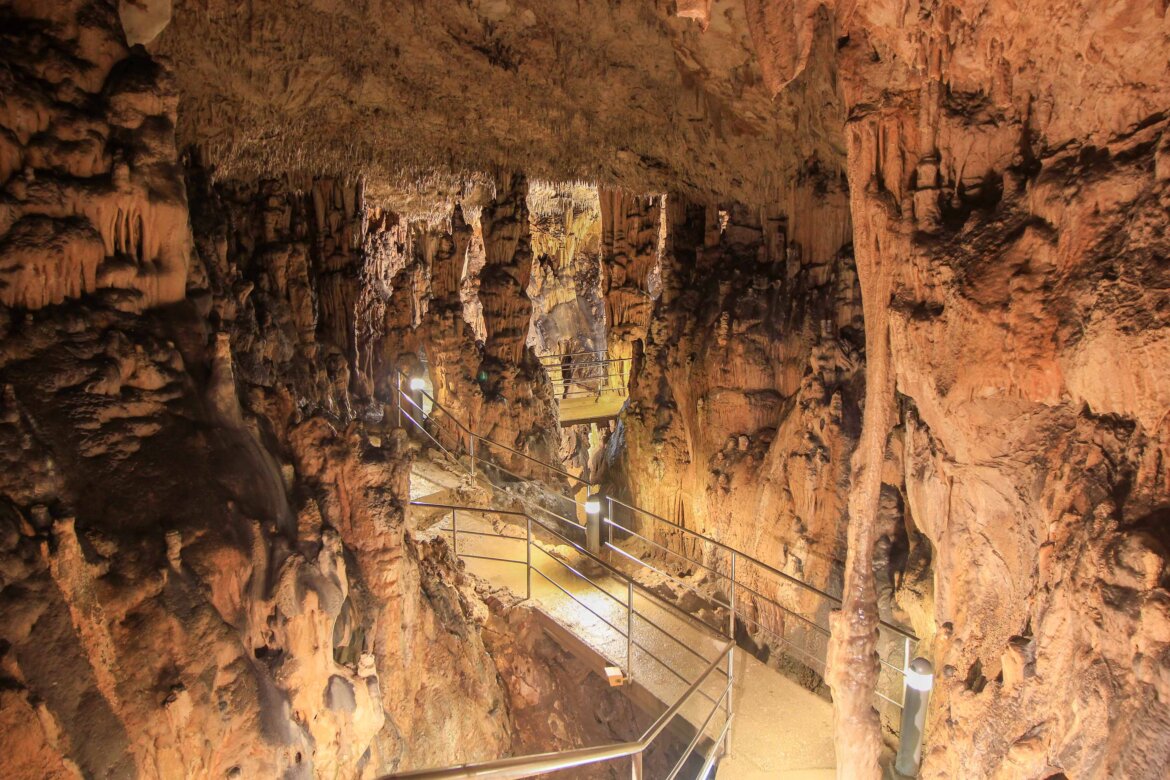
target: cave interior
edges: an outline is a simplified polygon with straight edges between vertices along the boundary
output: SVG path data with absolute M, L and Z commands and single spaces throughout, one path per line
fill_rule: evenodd
M 1161 778 L 1170 776 L 1170 25 L 1166 0 L 255 0 L 0 0 L 0 461 L 0 775 L 6 778 L 694 778 L 703 780 Z

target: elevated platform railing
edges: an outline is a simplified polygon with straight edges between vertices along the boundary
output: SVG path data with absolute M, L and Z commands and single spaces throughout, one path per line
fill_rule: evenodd
M 555 353 L 538 357 L 552 383 L 555 397 L 558 401 L 579 398 L 599 398 L 604 395 L 615 395 L 623 397 L 628 395 L 627 379 L 632 358 L 609 358 L 605 350 L 568 353 Z
M 734 685 L 733 640 L 724 638 L 716 655 L 709 659 L 656 620 L 650 612 L 637 609 L 637 598 L 653 604 L 675 618 L 718 641 L 718 637 L 694 617 L 659 597 L 564 534 L 555 525 L 527 513 L 512 510 L 412 501 L 412 506 L 450 513 L 450 526 L 437 525 L 438 532 L 449 535 L 453 554 L 459 559 L 482 560 L 525 567 L 525 599 L 533 598 L 533 574 L 539 577 L 624 639 L 624 683 L 635 683 L 635 650 L 687 687 L 636 741 L 619 743 L 396 774 L 391 777 L 442 780 L 457 778 L 516 778 L 629 758 L 631 778 L 642 780 L 643 757 L 675 718 L 693 719 L 694 736 L 674 762 L 667 780 L 676 780 L 692 759 L 702 758 L 702 766 L 695 778 L 706 779 L 719 756 L 727 752 L 734 713 L 732 690 Z M 689 677 L 634 636 L 635 618 L 703 664 L 701 672 Z M 548 561 L 580 584 L 603 594 L 624 613 L 624 626 L 617 625 L 538 566 L 537 560 Z M 510 518 L 512 528 L 525 527 L 522 536 L 493 528 L 490 532 L 459 527 L 459 512 Z M 495 539 L 524 544 L 523 556 L 488 555 L 467 550 L 466 537 Z M 582 564 L 567 560 L 557 547 L 566 548 L 619 583 L 620 596 L 582 571 Z M 683 710 L 699 696 L 710 706 L 700 706 L 697 713 L 685 717 Z M 724 719 L 716 735 L 708 733 L 713 720 L 721 711 Z M 718 687 L 713 695 L 703 688 L 712 680 Z M 704 753 L 697 752 L 706 737 L 708 745 Z M 591 636 L 580 636 L 588 644 L 597 644 Z M 567 624 L 568 629 L 579 635 L 584 631 Z
M 823 678 L 826 671 L 829 638 L 828 613 L 843 606 L 839 597 L 708 536 L 612 497 L 606 500 L 606 512 L 597 519 L 606 531 L 604 546 L 630 572 L 653 574 L 727 611 L 728 636 L 735 637 L 737 620 L 748 634 L 763 635 L 776 641 L 786 655 Z M 475 433 L 420 389 L 417 400 L 401 389 L 406 378 L 399 376 L 399 413 L 472 475 L 481 471 L 492 485 L 510 495 L 534 515 L 579 531 L 588 532 L 587 500 L 595 489 L 584 479 Z M 879 684 L 875 695 L 881 704 L 900 710 L 906 699 L 906 684 L 918 638 L 909 630 L 882 618 L 879 622 Z M 670 569 L 702 570 L 715 586 L 702 589 L 676 575 Z M 652 552 L 651 560 L 677 563 L 657 566 L 621 547 L 619 542 L 635 539 Z M 524 476 L 498 463 L 492 453 L 518 458 L 538 477 Z M 664 544 L 674 538 L 680 543 Z
M 717 606 L 735 613 L 741 623 L 779 642 L 785 651 L 824 678 L 830 634 L 826 613 L 843 605 L 840 598 L 790 574 L 760 561 L 734 548 L 658 515 L 609 497 L 608 511 L 601 521 L 606 529 L 605 547 L 613 552 L 618 559 L 651 569 L 677 586 L 708 599 Z M 919 640 L 912 632 L 885 619 L 879 619 L 879 685 L 875 693 L 878 699 L 898 709 L 902 708 L 905 691 L 904 676 Z M 656 567 L 615 544 L 615 539 L 637 539 L 660 560 L 672 561 L 684 568 L 698 568 L 717 584 L 715 596 L 702 592 L 669 572 L 670 565 Z M 793 594 L 787 605 L 761 591 L 762 583 L 768 583 L 771 590 Z M 750 614 L 739 605 L 746 593 L 748 602 L 764 608 L 754 615 Z M 817 606 L 814 610 L 804 611 L 792 606 L 804 598 Z M 657 540 L 666 536 L 682 537 L 683 543 L 670 546 Z M 761 619 L 769 607 L 779 620 L 768 622 Z M 623 524 L 614 518 L 624 514 L 627 519 Z M 641 526 L 644 534 L 634 530 L 633 526 Z

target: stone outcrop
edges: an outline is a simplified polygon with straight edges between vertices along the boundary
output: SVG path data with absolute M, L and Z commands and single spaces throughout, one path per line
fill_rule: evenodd
M 37 309 L 90 294 L 127 311 L 137 311 L 182 299 L 191 250 L 183 181 L 175 150 L 174 130 L 179 96 L 172 72 L 143 52 L 126 48 L 115 9 L 108 4 L 77 1 L 6 9 L 0 84 L 0 181 L 5 189 L 0 211 L 0 304 L 25 309 Z
M 559 721 L 538 714 L 573 689 L 569 667 L 522 614 L 476 593 L 443 546 L 408 536 L 406 478 L 415 446 L 393 426 L 395 369 L 430 374 L 437 396 L 487 435 L 542 460 L 557 457 L 555 401 L 534 353 L 582 347 L 633 357 L 629 408 L 610 441 L 609 481 L 635 503 L 745 551 L 844 599 L 843 610 L 774 590 L 749 570 L 740 579 L 834 629 L 828 670 L 789 665 L 810 687 L 828 681 L 836 709 L 840 777 L 876 777 L 884 734 L 873 704 L 882 617 L 911 624 L 936 669 L 923 777 L 1161 777 L 1170 758 L 1170 591 L 1167 271 L 1170 146 L 1166 0 L 1024 4 L 1003 0 L 688 0 L 658 4 L 579 0 L 369 4 L 338 0 L 299 5 L 176 0 L 0 0 L 0 750 L 13 777 L 353 776 L 612 738 L 636 720 L 588 679 L 588 701 Z M 578 208 L 576 195 L 530 213 L 527 177 L 601 183 L 597 207 Z M 758 599 L 739 641 L 777 659 L 765 627 L 803 641 L 796 624 Z M 687 550 L 717 571 L 704 585 L 717 592 L 727 559 L 700 546 Z M 580 461 L 580 436 L 562 443 Z
M 610 0 L 485 0 L 420 8 L 396 3 L 377 10 L 351 0 L 328 0 L 298 7 L 244 6 L 229 0 L 176 0 L 171 22 L 150 47 L 174 60 L 185 100 L 179 130 L 181 144 L 201 144 L 224 173 L 237 178 L 353 170 L 365 170 L 396 211 L 414 219 L 413 205 L 433 209 L 432 191 L 458 189 L 467 171 L 519 170 L 548 181 L 599 180 L 638 192 L 664 192 L 674 188 L 712 190 L 757 203 L 799 167 L 810 143 L 821 160 L 835 153 L 828 137 L 807 132 L 824 103 L 824 83 L 773 99 L 753 50 L 749 19 L 740 0 L 706 3 L 710 23 L 704 24 L 681 3 L 615 3 Z M 787 143 L 799 127 L 803 138 Z
M 463 292 L 464 276 L 468 260 L 468 250 L 474 234 L 473 226 L 467 224 L 461 205 L 456 204 L 452 212 L 450 232 L 440 231 L 432 236 L 431 269 L 431 295 L 420 335 L 428 358 L 435 397 L 439 404 L 450 411 L 464 425 L 477 414 L 482 403 L 481 388 L 476 379 L 482 356 L 476 342 L 473 326 L 465 319 Z
M 416 544 L 405 530 L 412 447 L 402 432 L 384 429 L 379 375 L 415 353 L 432 271 L 438 300 L 457 315 L 468 229 L 456 222 L 456 242 L 425 263 L 425 235 L 386 212 L 366 207 L 360 181 L 338 177 L 217 180 L 196 150 L 182 163 L 171 138 L 177 97 L 166 69 L 141 49 L 127 50 L 112 4 L 60 4 L 36 18 L 4 9 L 27 33 L 9 39 L 3 123 L 7 146 L 0 368 L 4 473 L 0 478 L 0 666 L 5 772 L 14 777 L 370 776 L 400 768 L 488 759 L 534 743 L 514 721 L 510 670 L 522 667 L 556 690 L 569 690 L 564 671 L 513 647 L 498 665 L 481 637 L 489 613 L 442 543 Z M 494 356 L 523 363 L 507 339 L 528 327 L 518 321 L 494 331 Z M 565 733 L 547 746 L 579 746 L 591 733 Z
M 770 3 L 773 25 L 756 41 L 776 88 L 797 73 L 815 44 L 815 17 L 832 14 L 840 48 L 838 67 L 852 120 L 846 132 L 855 250 L 865 307 L 868 370 L 864 457 L 855 483 L 846 612 L 867 617 L 844 632 L 834 699 L 860 719 L 869 679 L 849 677 L 845 666 L 863 665 L 875 613 L 866 560 L 878 535 L 878 462 L 889 451 L 903 456 L 880 479 L 902 491 L 907 530 L 919 546 L 930 545 L 934 603 L 915 616 L 922 635 L 938 635 L 929 649 L 938 674 L 924 772 L 931 777 L 1157 776 L 1165 760 L 1165 400 L 1155 365 L 1169 332 L 1157 313 L 1163 309 L 1166 73 L 1150 52 L 1166 45 L 1166 7 L 1154 1 L 1107 7 L 1085 2 L 1023 10 L 1009 3 L 947 2 L 895 11 L 892 4 Z M 859 777 L 875 763 L 874 739 L 866 750 L 844 750 Z M 840 736 L 856 747 L 876 724 L 842 721 Z
M 486 335 L 482 359 L 477 376 L 483 397 L 479 413 L 473 418 L 476 433 L 545 462 L 551 462 L 557 451 L 557 420 L 547 376 L 527 344 L 532 307 L 526 293 L 533 260 L 527 199 L 527 179 L 521 174 L 511 174 L 501 179 L 496 197 L 482 210 L 481 219 L 486 260 L 480 275 L 479 297 L 482 307 Z M 528 461 L 504 451 L 491 454 L 515 473 L 526 475 L 535 467 Z
M 596 189 L 578 186 L 560 188 L 546 183 L 534 182 L 529 194 L 531 233 L 534 258 L 527 294 L 534 307 L 528 341 L 540 356 L 601 350 L 605 342 L 606 318 L 602 299 L 600 249 L 601 211 Z
M 640 360 L 652 307 L 650 278 L 659 260 L 662 203 L 660 198 L 639 196 L 619 190 L 602 189 L 600 194 L 602 220 L 603 290 L 606 312 L 607 357 L 621 362 L 613 366 L 612 373 L 621 375 L 612 381 L 623 387 L 627 385 L 636 358 Z
M 845 549 L 846 515 L 843 494 L 858 433 L 864 370 L 860 293 L 851 255 L 847 196 L 841 175 L 812 172 L 783 205 L 757 209 L 737 206 L 725 209 L 669 198 L 661 294 L 649 324 L 644 355 L 632 380 L 630 405 L 622 419 L 624 450 L 607 477 L 634 504 L 737 549 L 827 591 L 839 593 Z M 822 657 L 825 647 L 797 620 L 761 600 L 754 606 L 760 625 L 741 625 L 742 640 L 772 647 L 778 659 L 785 645 L 775 634 Z M 736 577 L 754 590 L 821 624 L 832 604 L 792 589 L 781 589 L 775 579 L 741 564 Z M 641 523 L 660 542 L 727 576 L 731 563 L 725 550 L 680 537 L 661 524 Z M 813 686 L 823 669 L 799 656 L 789 670 Z M 707 584 L 726 598 L 726 582 L 713 576 Z M 664 554 L 664 563 L 686 569 L 679 557 Z

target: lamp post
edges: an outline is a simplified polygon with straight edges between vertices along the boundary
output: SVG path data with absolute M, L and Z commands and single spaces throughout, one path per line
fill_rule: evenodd
M 902 714 L 901 735 L 894 769 L 901 775 L 908 777 L 916 777 L 920 768 L 922 755 L 923 732 L 928 704 L 933 683 L 933 666 L 927 659 L 919 657 L 912 660 L 905 671 L 905 685 Z
M 599 487 L 592 487 L 585 502 L 586 524 L 586 547 L 589 552 L 596 555 L 600 553 L 601 545 L 601 514 L 602 498 Z
M 419 427 L 426 419 L 426 411 L 423 401 L 422 395 L 425 389 L 425 380 L 420 376 L 414 376 L 409 379 L 408 385 L 411 397 L 412 405 L 417 413 Z

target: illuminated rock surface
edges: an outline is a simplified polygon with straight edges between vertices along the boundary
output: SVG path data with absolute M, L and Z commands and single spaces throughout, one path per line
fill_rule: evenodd
M 877 618 L 911 626 L 936 669 L 922 776 L 934 778 L 1162 777 L 1170 760 L 1170 265 L 1170 79 L 1165 1 L 1027 3 L 1004 0 L 692 0 L 664 3 L 575 0 L 300 4 L 129 0 L 0 0 L 0 749 L 6 777 L 351 777 L 627 738 L 642 722 L 620 696 L 581 674 L 522 608 L 488 595 L 442 542 L 415 538 L 410 525 L 411 460 L 435 457 L 397 425 L 396 369 L 426 378 L 436 399 L 481 432 L 527 455 L 598 473 L 617 494 L 843 598 L 843 611 L 810 597 L 798 607 L 834 626 L 827 674 L 793 662 L 761 632 L 743 627 L 740 644 L 835 703 L 838 776 L 875 777 L 892 721 L 872 710 Z M 536 355 L 599 349 L 630 359 L 630 403 L 591 465 L 589 432 L 557 424 L 552 386 Z M 781 619 L 745 595 L 762 622 Z M 534 473 L 519 455 L 507 467 Z

